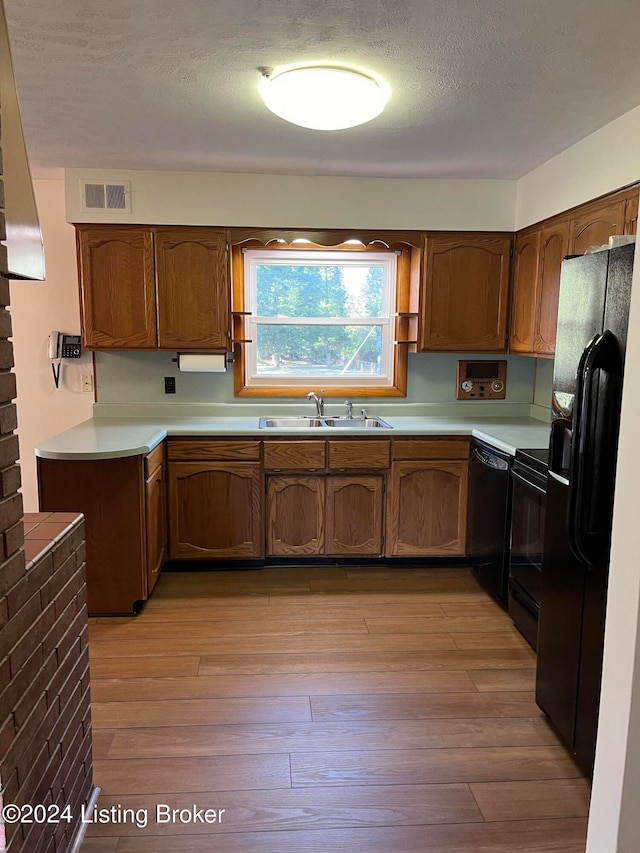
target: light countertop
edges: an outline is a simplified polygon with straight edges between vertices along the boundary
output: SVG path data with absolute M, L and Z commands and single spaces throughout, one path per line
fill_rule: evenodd
M 49 459 L 68 460 L 95 460 L 133 456 L 147 453 L 168 436 L 251 436 L 261 438 L 274 438 L 280 436 L 327 438 L 334 436 L 356 436 L 352 428 L 258 429 L 258 417 L 233 417 L 135 418 L 93 418 L 42 442 L 35 449 L 36 456 Z M 384 414 L 384 418 L 392 429 L 379 428 L 357 431 L 357 437 L 375 438 L 414 435 L 472 435 L 512 455 L 517 448 L 546 448 L 549 440 L 549 424 L 530 417 L 507 418 L 439 417 L 395 417 Z

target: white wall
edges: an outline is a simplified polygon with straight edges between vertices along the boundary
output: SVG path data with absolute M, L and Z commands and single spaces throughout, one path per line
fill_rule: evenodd
M 357 228 L 475 230 L 513 230 L 516 185 L 514 181 L 482 180 L 375 179 L 371 178 L 311 177 L 212 173 L 67 169 L 66 174 L 66 208 L 68 222 L 121 222 L 125 223 L 324 228 Z M 98 181 L 131 181 L 131 213 L 85 212 L 81 205 L 80 178 Z
M 33 449 L 41 440 L 91 417 L 94 394 L 81 391 L 81 373 L 92 371 L 91 356 L 85 355 L 77 362 L 63 362 L 59 390 L 55 389 L 48 354 L 48 336 L 52 329 L 79 334 L 78 294 L 74 229 L 65 222 L 63 180 L 34 181 L 37 206 L 43 233 L 47 279 L 43 282 L 13 281 L 11 285 L 11 309 L 18 394 L 17 404 L 22 476 L 25 511 L 38 511 L 35 459 Z
M 567 149 L 521 178 L 517 183 L 515 226 L 516 230 L 622 187 L 640 181 L 640 110 L 639 106 Z

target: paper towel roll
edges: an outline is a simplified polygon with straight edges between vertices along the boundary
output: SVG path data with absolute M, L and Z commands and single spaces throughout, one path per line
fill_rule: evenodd
M 226 371 L 226 354 L 178 354 L 178 366 L 180 371 L 185 372 L 212 372 L 217 373 Z

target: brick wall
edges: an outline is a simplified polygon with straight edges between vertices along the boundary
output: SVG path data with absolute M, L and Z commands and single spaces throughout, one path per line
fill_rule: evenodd
M 59 513 L 38 513 L 25 516 L 25 542 L 15 566 L 23 564 L 24 568 L 15 584 L 0 571 L 0 592 L 4 597 L 7 619 L 0 635 L 0 659 L 5 670 L 0 695 L 0 741 L 3 745 L 1 763 L 5 803 L 69 807 L 72 818 L 56 824 L 6 826 L 8 848 L 10 852 L 66 851 L 79 825 L 80 806 L 88 800 L 92 790 L 91 731 L 89 692 L 84 524 L 81 516 Z
M 12 853 L 49 853 L 68 850 L 79 824 L 79 807 L 92 793 L 91 733 L 89 704 L 86 595 L 83 522 L 35 520 L 24 542 L 22 497 L 17 491 L 20 485 L 19 455 L 15 404 L 16 390 L 12 347 L 6 248 L 0 243 L 0 803 L 72 805 L 73 822 L 0 825 L 0 850 L 7 849 Z M 5 238 L 4 199 L 0 137 L 0 240 Z M 42 527 L 58 523 L 64 526 L 53 539 L 36 539 L 52 532 Z

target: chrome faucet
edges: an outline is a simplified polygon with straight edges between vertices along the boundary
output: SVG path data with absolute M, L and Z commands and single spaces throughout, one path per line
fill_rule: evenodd
M 344 405 L 345 405 L 347 410 L 347 414 L 346 415 L 347 419 L 353 419 L 353 405 L 352 401 L 348 400 L 345 400 Z
M 310 392 L 306 395 L 308 400 L 312 400 L 315 402 L 317 414 L 318 417 L 322 417 L 324 414 L 324 403 L 325 403 L 323 395 L 325 390 L 320 390 L 320 397 L 314 392 Z

